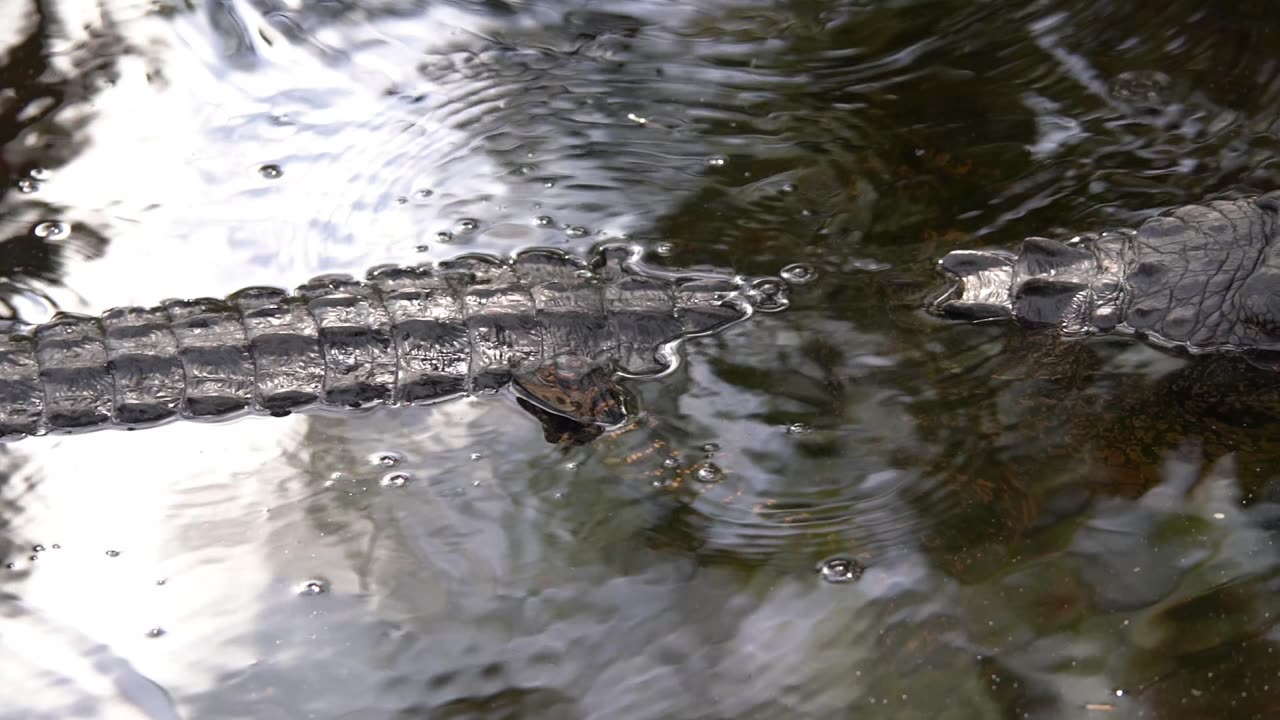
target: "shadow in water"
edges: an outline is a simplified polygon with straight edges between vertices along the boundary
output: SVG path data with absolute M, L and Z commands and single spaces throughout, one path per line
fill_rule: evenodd
M 28 15 L 18 15 L 29 21 L 17 43 L 5 49 L 0 71 L 0 183 L 0 310 L 7 320 L 22 321 L 22 305 L 33 303 L 42 314 L 58 309 L 47 289 L 60 286 L 69 258 L 96 259 L 103 255 L 110 240 L 88 223 L 76 218 L 77 210 L 44 202 L 36 197 L 48 172 L 68 164 L 89 145 L 95 113 L 92 107 L 93 96 L 116 80 L 119 56 L 134 51 L 125 45 L 106 10 L 100 7 L 97 22 L 80 28 L 69 26 L 81 18 L 62 18 L 54 3 L 39 0 Z

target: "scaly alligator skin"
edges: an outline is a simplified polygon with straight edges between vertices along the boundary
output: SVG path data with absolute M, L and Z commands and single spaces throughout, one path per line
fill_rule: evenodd
M 1280 347 L 1280 191 L 1256 197 L 1183 206 L 1143 222 L 1137 229 L 1110 230 L 1061 242 L 1029 237 L 1018 254 L 997 250 L 962 250 L 949 253 L 939 262 L 941 270 L 955 279 L 955 284 L 933 303 L 933 309 L 947 316 L 970 320 L 1011 318 L 1031 326 L 1055 326 L 1065 335 L 1088 335 L 1114 332 L 1136 336 L 1157 346 L 1181 348 L 1193 354 L 1239 352 L 1271 362 Z
M 750 315 L 753 309 L 777 309 L 785 303 L 780 282 L 762 279 L 753 284 L 730 275 L 661 270 L 641 264 L 635 248 L 606 247 L 585 263 L 557 250 L 527 250 L 511 260 L 471 254 L 432 266 L 374 268 L 363 282 L 339 275 L 316 278 L 290 293 L 276 288 L 246 288 L 224 299 L 169 300 L 158 306 L 115 308 L 97 317 L 63 314 L 25 333 L 0 336 L 0 438 L 9 439 L 55 431 L 79 431 L 112 426 L 147 426 L 175 418 L 219 419 L 247 412 L 280 415 L 317 405 L 338 408 L 430 403 L 470 393 L 496 390 L 525 374 L 554 379 L 589 364 L 638 376 L 658 374 L 671 366 L 675 341 L 717 331 Z M 546 410 L 570 415 L 551 402 Z

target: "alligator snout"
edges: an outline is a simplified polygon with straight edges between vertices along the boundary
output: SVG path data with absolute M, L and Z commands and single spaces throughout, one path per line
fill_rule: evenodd
M 943 294 L 931 303 L 931 307 L 935 312 L 952 318 L 971 321 L 1005 318 L 1012 316 L 1012 299 L 1010 294 L 1013 283 L 1015 255 L 1004 251 L 970 250 L 957 250 L 949 253 L 940 260 L 938 264 L 940 270 L 952 279 L 952 284 Z

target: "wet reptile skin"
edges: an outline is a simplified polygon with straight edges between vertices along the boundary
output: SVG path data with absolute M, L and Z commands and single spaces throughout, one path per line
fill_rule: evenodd
M 951 252 L 940 261 L 940 268 L 956 282 L 933 306 L 937 312 L 951 317 L 973 320 L 1012 318 L 1025 324 L 1054 326 L 1065 335 L 1088 335 L 1114 332 L 1136 336 L 1158 346 L 1180 348 L 1193 353 L 1243 353 L 1261 358 L 1280 351 L 1280 197 L 1280 193 L 1179 207 L 1145 221 L 1136 229 L 1111 230 L 1077 237 L 1064 242 L 1039 238 L 1027 238 L 1018 254 L 997 250 L 963 250 Z
M 748 283 L 730 274 L 658 270 L 639 263 L 636 248 L 612 247 L 599 249 L 585 262 L 557 250 L 530 250 L 509 259 L 471 254 L 431 266 L 374 268 L 362 282 L 345 276 L 321 276 L 290 292 L 273 288 L 247 288 L 222 299 L 169 300 L 154 307 L 115 308 L 97 317 L 61 314 L 43 325 L 0 337 L 0 435 L 4 438 L 114 426 L 146 426 L 174 418 L 219 419 L 247 412 L 279 415 L 310 407 L 357 408 L 380 404 L 423 404 L 499 388 L 557 358 L 582 358 L 631 375 L 654 375 L 668 369 L 670 343 L 721 329 L 751 314 Z

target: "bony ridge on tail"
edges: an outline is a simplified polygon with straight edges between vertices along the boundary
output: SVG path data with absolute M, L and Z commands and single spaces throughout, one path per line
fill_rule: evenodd
M 561 250 L 534 248 L 507 258 L 473 253 L 426 266 L 373 268 L 362 281 L 339 275 L 320 276 L 290 292 L 277 288 L 249 287 L 221 299 L 168 300 L 152 307 L 113 308 L 98 316 L 59 313 L 50 322 L 0 336 L 0 439 L 113 427 L 141 428 L 177 419 L 220 420 L 250 413 L 277 415 L 312 409 L 350 410 L 385 405 L 425 404 L 512 387 L 521 403 L 561 438 L 566 423 L 583 428 L 615 427 L 628 418 L 628 401 L 617 377 L 655 377 L 671 371 L 679 359 L 678 345 L 688 339 L 720 332 L 760 311 L 777 311 L 787 307 L 787 285 L 776 277 L 746 278 L 729 273 L 660 268 L 643 262 L 641 249 L 633 245 L 604 245 L 583 260 Z

